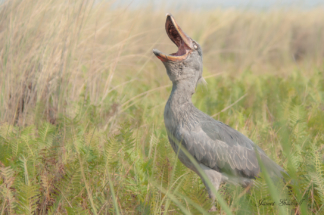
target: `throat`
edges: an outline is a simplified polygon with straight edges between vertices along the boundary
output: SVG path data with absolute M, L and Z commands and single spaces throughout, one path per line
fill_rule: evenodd
M 192 102 L 191 98 L 195 91 L 195 87 L 194 86 L 190 81 L 182 80 L 181 81 L 175 82 L 173 82 L 173 85 L 171 95 L 170 95 L 168 103 L 170 103 L 171 106 L 177 106 L 179 107 L 187 103 L 192 103 Z

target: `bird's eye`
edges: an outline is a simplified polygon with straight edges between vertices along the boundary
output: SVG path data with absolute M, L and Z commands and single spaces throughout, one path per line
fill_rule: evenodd
M 195 44 L 193 45 L 196 50 L 197 48 L 199 47 Z

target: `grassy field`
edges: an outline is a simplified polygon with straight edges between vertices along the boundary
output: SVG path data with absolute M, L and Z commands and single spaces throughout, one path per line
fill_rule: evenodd
M 169 144 L 163 122 L 163 109 L 172 87 L 162 64 L 152 53 L 153 47 L 170 54 L 177 48 L 168 38 L 164 29 L 165 11 L 152 11 L 149 7 L 140 10 L 118 9 L 112 10 L 109 2 L 49 0 L 13 0 L 0 4 L 0 214 L 207 214 L 211 204 L 204 186 L 199 177 L 181 164 Z M 271 158 L 288 171 L 295 182 L 290 193 L 284 184 L 271 184 L 264 175 L 257 179 L 254 187 L 248 193 L 242 188 L 231 185 L 222 186 L 219 193 L 232 214 L 279 214 L 324 214 L 324 8 L 305 11 L 297 10 L 244 11 L 228 9 L 187 13 L 184 9 L 172 12 L 182 29 L 202 46 L 204 54 L 204 76 L 208 84 L 197 88 L 193 101 L 197 108 L 238 130 L 258 144 Z M 218 213 L 226 214 L 224 207 L 217 203 Z

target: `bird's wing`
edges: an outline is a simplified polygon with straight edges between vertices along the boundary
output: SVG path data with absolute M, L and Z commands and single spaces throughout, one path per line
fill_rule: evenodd
M 256 145 L 248 138 L 239 132 L 228 126 L 216 120 L 207 118 L 206 120 L 201 120 L 197 129 L 189 131 L 183 128 L 179 133 L 182 145 L 187 149 L 190 154 L 194 156 L 197 161 L 209 167 L 218 171 L 250 178 L 255 178 L 260 171 L 260 169 L 255 152 L 255 147 L 259 153 L 261 159 L 270 176 L 277 176 L 282 177 L 280 172 L 285 171 L 269 158 L 266 155 L 263 150 Z

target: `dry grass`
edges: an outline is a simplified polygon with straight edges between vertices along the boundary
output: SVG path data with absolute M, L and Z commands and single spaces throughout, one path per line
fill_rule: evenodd
M 40 102 L 44 104 L 43 114 L 54 122 L 58 113 L 74 114 L 70 103 L 77 100 L 82 91 L 89 96 L 93 104 L 101 104 L 115 88 L 119 92 L 121 103 L 135 95 L 135 91 L 126 95 L 123 90 L 126 85 L 146 83 L 152 88 L 168 84 L 168 80 L 160 63 L 153 56 L 151 52 L 153 46 L 167 52 L 173 52 L 175 47 L 169 40 L 164 31 L 164 14 L 157 11 L 153 12 L 148 8 L 140 11 L 110 10 L 110 3 L 95 3 L 88 1 L 31 1 L 9 1 L 1 6 L 0 41 L 2 71 L 0 75 L 1 86 L 0 114 L 2 121 L 23 125 L 33 123 L 35 104 Z M 188 34 L 202 45 L 204 53 L 205 74 L 225 72 L 234 76 L 248 69 L 258 74 L 268 73 L 286 75 L 293 69 L 299 68 L 308 72 L 311 68 L 323 66 L 324 50 L 324 17 L 323 8 L 308 11 L 290 10 L 281 10 L 264 12 L 229 10 L 217 10 L 209 12 L 191 12 L 179 11 L 174 14 L 178 21 Z

